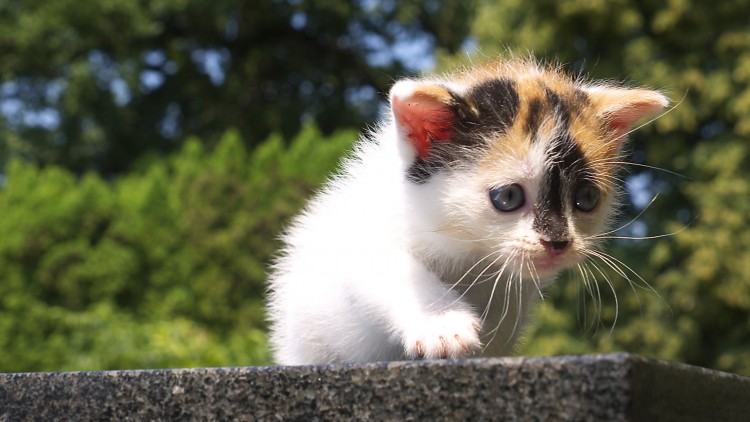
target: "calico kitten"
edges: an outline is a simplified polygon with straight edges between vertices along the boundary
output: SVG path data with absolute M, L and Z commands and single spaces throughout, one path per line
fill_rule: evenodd
M 473 355 L 494 356 L 511 354 L 520 329 L 544 287 L 562 270 L 580 263 L 587 255 L 596 254 L 596 236 L 607 229 L 617 202 L 616 174 L 626 136 L 636 120 L 661 110 L 669 102 L 660 92 L 633 89 L 573 79 L 556 70 L 530 61 L 514 60 L 480 67 L 437 79 L 412 79 L 396 82 L 390 93 L 390 115 L 378 130 L 361 140 L 339 174 L 331 179 L 284 234 L 285 246 L 270 276 L 269 311 L 271 326 L 270 340 L 277 363 L 290 365 L 425 358 L 457 358 Z

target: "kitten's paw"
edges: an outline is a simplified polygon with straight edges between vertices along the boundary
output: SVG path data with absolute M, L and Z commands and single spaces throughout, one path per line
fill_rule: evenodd
M 413 325 L 409 331 L 404 334 L 403 341 L 406 356 L 413 359 L 435 359 L 458 358 L 470 356 L 480 348 L 479 332 L 480 326 L 478 319 L 470 312 L 461 310 L 451 310 L 441 314 L 429 316 Z

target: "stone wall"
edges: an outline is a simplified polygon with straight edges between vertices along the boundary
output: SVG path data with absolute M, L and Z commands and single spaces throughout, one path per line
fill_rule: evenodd
M 649 420 L 750 420 L 750 378 L 625 354 L 562 357 L 479 359 L 452 361 L 401 362 L 313 367 L 259 367 L 60 373 L 0 374 L 0 421 L 31 420 L 381 420 Z

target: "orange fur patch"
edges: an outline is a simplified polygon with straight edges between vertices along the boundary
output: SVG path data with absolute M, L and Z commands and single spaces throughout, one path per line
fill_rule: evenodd
M 460 80 L 470 86 L 479 84 L 489 79 L 506 78 L 513 80 L 520 99 L 519 113 L 513 126 L 488 149 L 486 163 L 496 162 L 504 157 L 511 156 L 519 158 L 526 156 L 531 149 L 533 141 L 529 132 L 529 125 L 537 124 L 539 137 L 554 133 L 557 123 L 547 97 L 547 89 L 562 98 L 569 106 L 568 111 L 570 112 L 569 131 L 575 141 L 579 146 L 594 175 L 596 184 L 605 192 L 609 191 L 617 166 L 613 164 L 620 150 L 621 140 L 609 139 L 605 124 L 601 115 L 599 105 L 580 97 L 583 87 L 580 83 L 553 67 L 543 67 L 533 62 L 520 60 L 482 66 L 462 75 Z M 534 112 L 532 103 L 536 101 L 542 107 Z M 532 119 L 539 120 L 535 124 Z

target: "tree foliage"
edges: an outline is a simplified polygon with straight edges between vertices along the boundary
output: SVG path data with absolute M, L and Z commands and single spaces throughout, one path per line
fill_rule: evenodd
M 6 185 L 0 192 L 0 364 L 0 371 L 33 371 L 245 365 L 269 363 L 262 304 L 265 270 L 282 224 L 321 181 L 356 137 L 353 132 L 343 132 L 325 140 L 317 131 L 307 127 L 287 149 L 279 136 L 274 136 L 249 153 L 236 131 L 227 132 L 213 152 L 206 151 L 199 140 L 193 138 L 169 160 L 158 160 L 111 183 L 90 172 L 81 178 L 60 167 L 43 168 L 15 160 L 9 166 Z
M 553 301 L 540 310 L 539 323 L 530 334 L 524 353 L 554 353 L 623 350 L 750 374 L 750 176 L 750 27 L 741 11 L 750 8 L 747 0 L 713 3 L 685 0 L 660 3 L 637 0 L 599 1 L 510 1 L 481 3 L 471 30 L 483 55 L 534 52 L 552 61 L 563 63 L 570 71 L 662 88 L 673 98 L 675 107 L 633 136 L 634 162 L 664 168 L 666 172 L 633 165 L 627 180 L 641 182 L 628 212 L 633 219 L 649 202 L 635 196 L 660 194 L 636 221 L 618 234 L 631 235 L 647 228 L 646 235 L 678 232 L 665 238 L 611 244 L 612 254 L 628 265 L 655 289 L 658 295 L 625 268 L 637 287 L 633 289 L 614 272 L 610 272 L 619 300 L 619 314 L 615 325 L 615 301 L 601 276 L 599 292 L 586 293 L 579 276 L 562 284 Z M 604 307 L 580 307 L 583 294 L 604 297 Z M 585 313 L 591 335 L 584 335 L 574 320 Z M 669 171 L 684 175 L 675 178 Z
M 355 137 L 351 131 L 325 137 L 304 124 L 313 120 L 326 135 L 341 127 L 361 128 L 363 120 L 374 121 L 379 99 L 394 78 L 413 70 L 423 50 L 439 46 L 441 63 L 466 63 L 465 36 L 469 31 L 480 52 L 468 58 L 472 61 L 531 51 L 576 73 L 661 88 L 673 98 L 675 107 L 633 135 L 631 157 L 635 164 L 624 177 L 631 193 L 620 236 L 675 235 L 644 240 L 613 240 L 608 248 L 632 283 L 596 260 L 605 276 L 587 287 L 575 273 L 559 282 L 539 311 L 520 354 L 544 354 L 625 351 L 750 374 L 750 74 L 750 28 L 742 11 L 750 9 L 750 0 L 736 0 L 714 3 L 678 0 L 663 3 L 634 0 L 501 1 L 419 0 L 402 1 L 270 0 L 252 2 L 164 0 L 153 2 L 78 0 L 12 1 L 0 4 L 0 164 L 5 169 L 0 184 L 0 371 L 239 365 L 268 363 L 262 311 L 265 265 L 276 246 L 276 235 Z
M 187 136 L 195 135 L 211 144 L 229 127 L 237 128 L 249 146 L 276 131 L 288 139 L 298 132 L 304 121 L 311 120 L 327 134 L 341 126 L 358 126 L 374 118 L 378 105 L 378 93 L 386 92 L 392 78 L 413 69 L 414 53 L 397 54 L 396 40 L 421 40 L 428 55 L 430 46 L 437 43 L 455 51 L 465 37 L 472 2 L 453 0 L 364 1 L 332 0 L 189 1 L 185 0 L 138 1 L 62 0 L 53 2 L 12 0 L 0 5 L 0 149 L 1 157 L 20 156 L 45 164 L 55 164 L 80 172 L 94 170 L 108 175 L 121 173 L 145 153 L 174 151 Z

